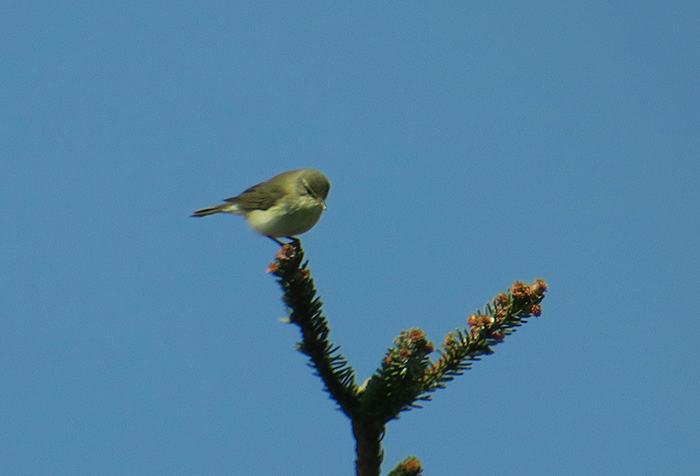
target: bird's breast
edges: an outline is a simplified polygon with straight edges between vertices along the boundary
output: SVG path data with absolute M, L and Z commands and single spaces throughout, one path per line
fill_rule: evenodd
M 251 227 L 257 232 L 263 235 L 277 237 L 295 236 L 309 231 L 320 219 L 323 209 L 319 202 L 310 197 L 304 196 L 288 201 L 283 200 L 266 210 L 253 210 L 247 213 L 246 217 Z

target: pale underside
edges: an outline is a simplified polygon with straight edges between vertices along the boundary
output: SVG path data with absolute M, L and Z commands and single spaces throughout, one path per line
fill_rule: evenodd
M 245 216 L 250 226 L 258 233 L 266 236 L 279 237 L 295 236 L 309 231 L 319 220 L 323 211 L 322 205 L 315 199 L 309 196 L 304 196 L 290 202 L 283 200 L 279 201 L 276 205 L 265 210 L 245 210 Z M 236 206 L 228 206 L 226 212 L 243 215 L 242 210 L 236 210 Z

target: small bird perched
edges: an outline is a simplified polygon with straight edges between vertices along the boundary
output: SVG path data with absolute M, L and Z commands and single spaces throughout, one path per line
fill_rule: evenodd
M 226 199 L 223 204 L 198 210 L 193 213 L 191 217 L 200 217 L 218 213 L 229 213 L 244 216 L 253 230 L 262 235 L 269 237 L 280 245 L 285 245 L 276 238 L 283 237 L 289 238 L 309 231 L 320 219 L 322 212 L 326 209 L 325 202 L 330 189 L 330 183 L 322 172 L 312 169 L 299 169 L 285 172 L 246 190 L 238 196 Z

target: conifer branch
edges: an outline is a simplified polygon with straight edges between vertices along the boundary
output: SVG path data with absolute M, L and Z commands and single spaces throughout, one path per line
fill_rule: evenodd
M 359 414 L 366 418 L 370 417 L 376 419 L 384 424 L 393 419 L 397 418 L 400 411 L 420 406 L 415 404 L 416 398 L 424 391 L 423 376 L 430 363 L 428 356 L 433 350 L 433 344 L 427 341 L 425 334 L 419 328 L 401 332 L 395 340 L 395 346 L 389 349 L 380 367 L 361 389 L 361 394 Z
M 333 345 L 328 339 L 330 331 L 327 320 L 322 313 L 322 303 L 317 294 L 313 281 L 307 268 L 308 262 L 303 262 L 304 254 L 299 240 L 295 239 L 291 244 L 284 245 L 276 256 L 277 260 L 268 267 L 268 271 L 278 277 L 278 281 L 284 292 L 283 300 L 288 308 L 289 315 L 288 320 L 300 328 L 302 339 L 297 345 L 297 349 L 309 357 L 310 364 L 315 370 L 315 374 L 321 378 L 327 391 L 347 416 L 351 418 L 357 406 L 357 389 L 354 370 L 343 356 L 338 353 L 340 346 Z
M 299 240 L 295 239 L 291 244 L 284 245 L 277 255 L 277 260 L 268 267 L 268 271 L 276 275 L 284 293 L 283 298 L 289 313 L 288 321 L 299 326 L 303 338 L 296 348 L 309 357 L 309 363 L 323 382 L 326 390 L 351 420 L 357 450 L 356 471 L 358 476 L 379 476 L 384 455 L 381 445 L 387 421 L 398 418 L 401 412 L 420 407 L 417 402 L 430 400 L 430 393 L 442 388 L 457 375 L 461 374 L 484 355 L 493 353 L 492 347 L 501 342 L 532 316 L 539 316 L 542 310 L 540 305 L 548 286 L 542 279 L 528 285 L 517 281 L 507 293 L 501 293 L 481 311 L 471 315 L 467 320 L 469 328 L 455 330 L 447 335 L 438 360 L 433 363 L 428 356 L 435 348 L 419 328 L 401 332 L 387 352 L 379 369 L 359 388 L 355 382 L 355 371 L 338 351 L 340 347 L 331 343 L 328 338 L 330 331 L 327 320 L 322 313 L 322 304 L 310 275 Z M 394 468 L 388 476 L 420 476 L 423 470 L 417 457 L 408 457 Z
M 413 456 L 409 456 L 397 465 L 387 476 L 421 476 L 423 473 L 423 469 L 420 463 L 419 459 Z
M 357 476 L 379 476 L 384 455 L 381 443 L 385 433 L 385 426 L 375 419 L 368 418 L 364 419 L 358 418 L 353 418 L 352 423 L 353 434 L 356 440 L 356 451 L 357 455 L 356 464 L 356 472 Z
M 445 387 L 447 382 L 471 367 L 473 362 L 480 360 L 481 356 L 493 353 L 492 346 L 504 341 L 507 336 L 513 333 L 532 316 L 540 316 L 542 311 L 540 304 L 547 289 L 547 284 L 539 278 L 529 286 L 521 282 L 516 282 L 507 294 L 502 292 L 491 303 L 486 305 L 484 311 L 479 311 L 468 318 L 469 329 L 458 329 L 446 335 L 441 352 L 441 358 L 427 369 L 424 379 L 421 400 L 429 400 L 430 396 L 425 394 Z

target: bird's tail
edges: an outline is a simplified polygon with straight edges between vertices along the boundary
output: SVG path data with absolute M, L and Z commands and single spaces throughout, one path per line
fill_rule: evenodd
M 221 204 L 223 205 L 214 206 L 201 209 L 194 211 L 191 217 L 201 217 L 213 214 L 228 211 L 225 209 L 227 204 Z

